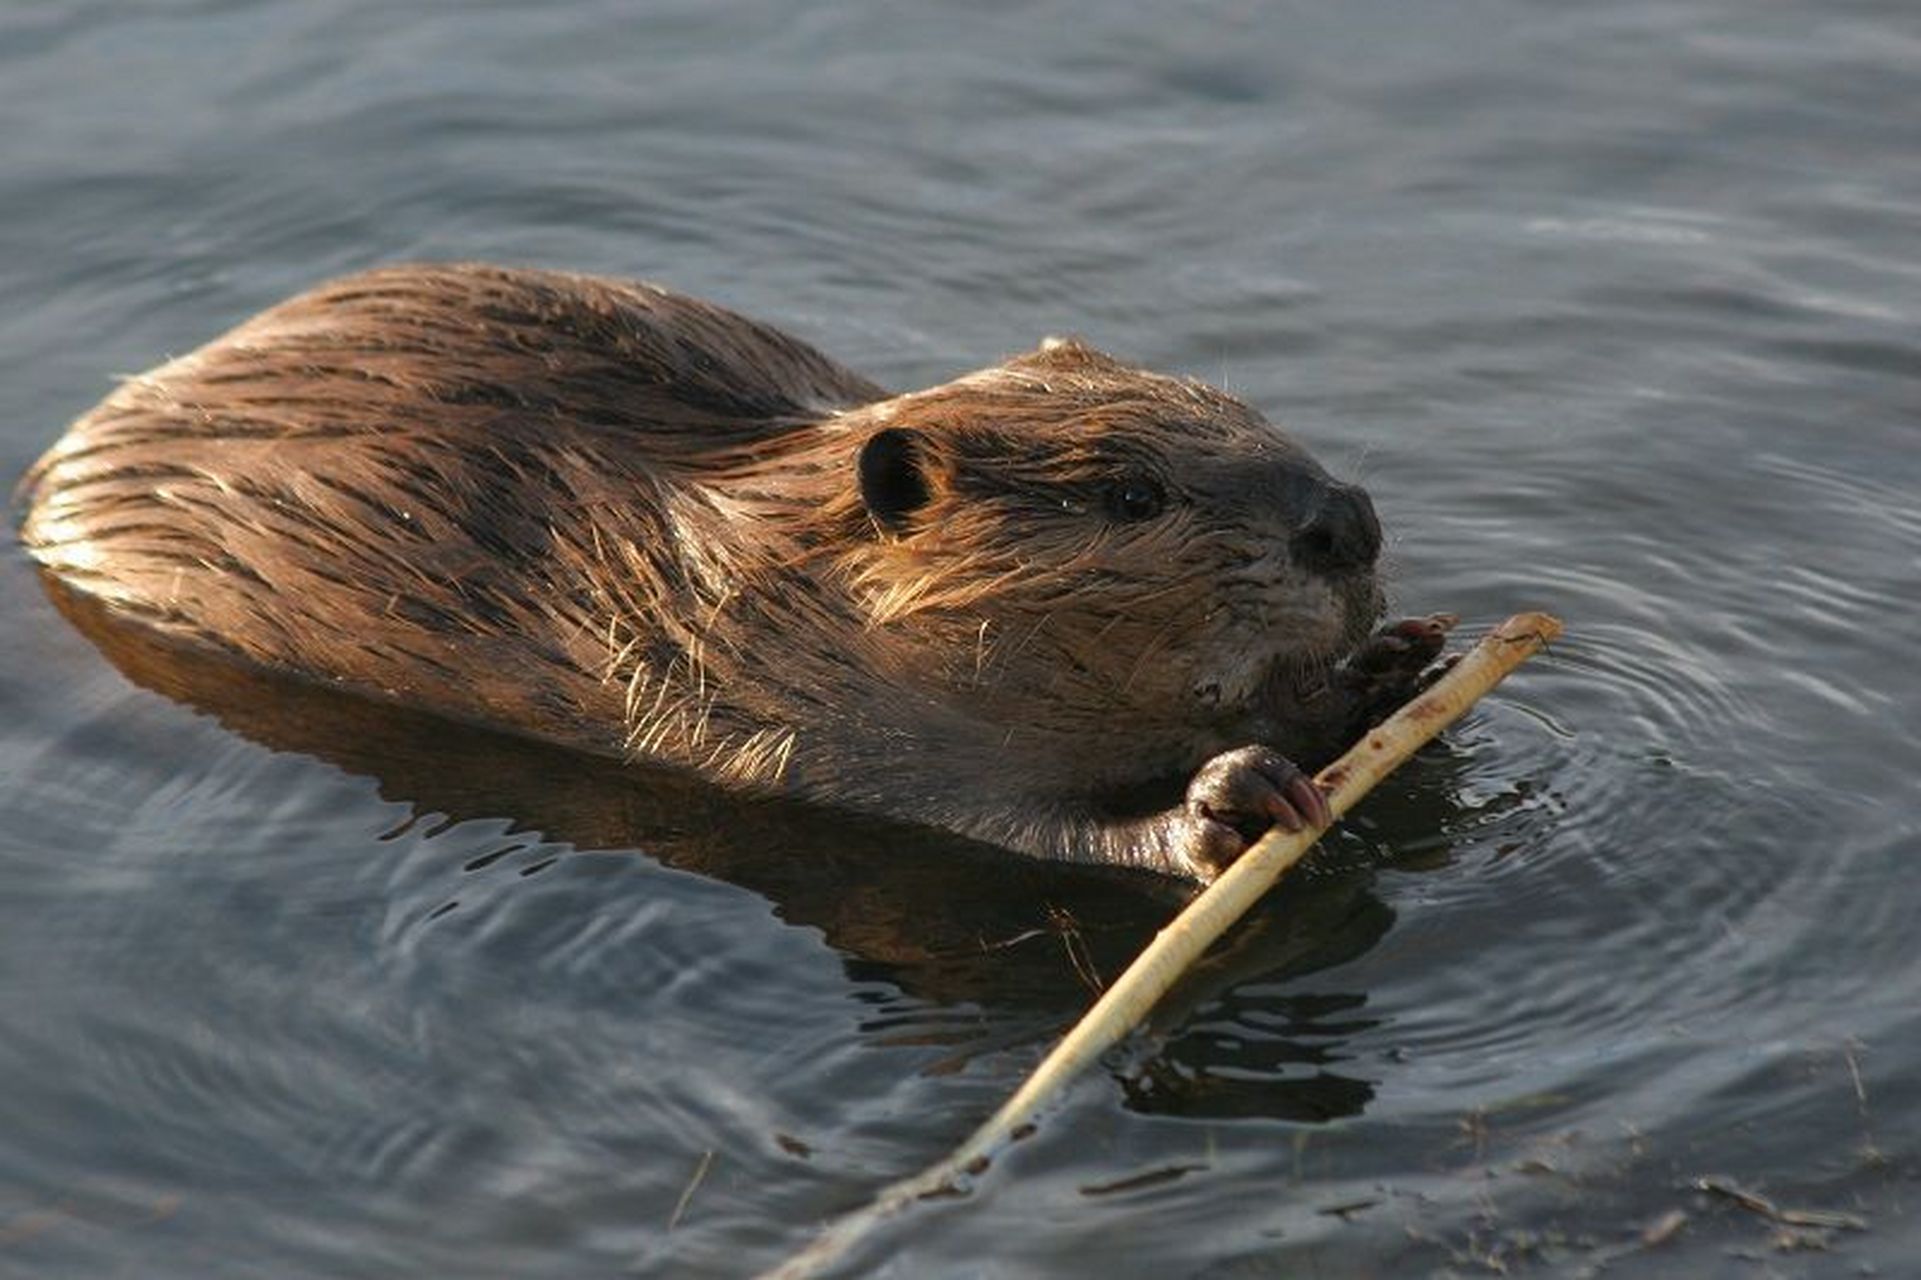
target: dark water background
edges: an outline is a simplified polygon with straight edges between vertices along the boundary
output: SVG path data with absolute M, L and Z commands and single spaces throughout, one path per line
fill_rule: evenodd
M 1144 1037 L 1110 1059 L 973 1199 L 920 1214 L 860 1269 L 893 1276 L 1790 1275 L 1913 1275 L 1921 1265 L 1921 687 L 1912 664 L 1921 636 L 1921 11 L 1908 1 L 1111 5 L 1088 0 L 903 11 L 880 4 L 73 3 L 0 9 L 0 471 L 14 477 L 107 387 L 324 275 L 397 258 L 480 258 L 650 277 L 787 326 L 891 386 L 922 386 L 1069 330 L 1136 361 L 1225 383 L 1369 484 L 1391 529 L 1397 605 L 1488 621 L 1527 605 L 1562 613 L 1571 637 L 1389 786 Z M 625 780 L 594 764 L 118 655 L 135 684 L 54 612 L 16 546 L 0 560 L 0 1276 L 742 1276 L 799 1248 L 820 1222 L 943 1152 L 994 1107 L 1087 999 L 1084 969 L 1111 975 L 1175 905 L 1154 890 L 969 857 L 937 840 Z M 1795 1207 L 1859 1214 L 1867 1230 L 1788 1230 L 1690 1183 L 1717 1174 Z

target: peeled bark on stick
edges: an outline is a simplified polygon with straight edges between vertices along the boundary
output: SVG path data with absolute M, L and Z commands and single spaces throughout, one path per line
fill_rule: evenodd
M 1045 1105 L 1094 1060 L 1134 1028 L 1207 948 L 1305 855 L 1326 828 L 1293 831 L 1270 830 L 1165 927 L 1055 1047 L 1012 1097 L 949 1156 L 918 1174 L 888 1186 L 869 1205 L 830 1224 L 809 1247 L 764 1276 L 762 1280 L 805 1280 L 834 1265 L 881 1225 L 920 1200 L 967 1193 L 1001 1148 L 1030 1131 Z M 1426 742 L 1459 717 L 1523 661 L 1561 635 L 1561 622 L 1549 615 L 1531 612 L 1514 615 L 1496 627 L 1427 690 L 1416 696 L 1315 777 L 1336 821 Z

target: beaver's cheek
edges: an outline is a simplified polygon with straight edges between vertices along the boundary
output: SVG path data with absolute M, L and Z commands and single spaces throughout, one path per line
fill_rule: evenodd
M 1251 646 L 1206 664 L 1197 673 L 1191 684 L 1192 705 L 1205 716 L 1242 714 L 1261 698 L 1270 680 L 1269 672 L 1275 661 L 1273 655 Z

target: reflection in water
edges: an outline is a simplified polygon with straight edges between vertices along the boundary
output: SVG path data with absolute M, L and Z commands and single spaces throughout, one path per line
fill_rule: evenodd
M 1190 889 L 1164 878 L 1030 860 L 939 833 L 780 801 L 742 798 L 687 779 L 449 722 L 232 663 L 119 624 L 100 605 L 46 583 L 57 605 L 132 681 L 217 717 L 228 728 L 272 749 L 309 754 L 376 781 L 383 797 L 413 809 L 394 836 L 416 823 L 508 817 L 522 836 L 463 864 L 461 875 L 537 873 L 553 858 L 516 865 L 510 857 L 538 839 L 583 850 L 635 849 L 666 865 L 739 885 L 769 899 L 785 922 L 820 929 L 857 981 L 881 980 L 917 1002 L 980 1006 L 1016 1014 L 1018 1031 L 982 1035 L 978 1020 L 944 1021 L 885 1000 L 863 1029 L 881 1043 L 951 1043 L 955 1052 L 930 1070 L 954 1069 L 979 1054 L 1050 1038 L 1066 1026 L 1187 899 Z M 1344 1039 L 1368 1027 L 1365 992 L 1301 993 L 1291 980 L 1362 955 L 1387 932 L 1394 915 L 1367 887 L 1381 849 L 1420 832 L 1424 860 L 1444 856 L 1431 837 L 1455 813 L 1445 786 L 1431 783 L 1368 815 L 1370 831 L 1331 836 L 1319 873 L 1298 876 L 1258 906 L 1165 1001 L 1153 1025 L 1166 1038 L 1147 1059 L 1121 1068 L 1125 1097 L 1136 1110 L 1195 1116 L 1325 1120 L 1356 1113 L 1372 1098 L 1372 1085 L 1339 1072 Z M 459 911 L 462 887 L 455 882 L 430 919 Z

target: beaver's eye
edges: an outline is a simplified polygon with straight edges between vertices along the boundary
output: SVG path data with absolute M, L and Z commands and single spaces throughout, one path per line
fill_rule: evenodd
M 1114 482 L 1107 492 L 1107 505 L 1115 518 L 1130 522 L 1147 520 L 1159 515 L 1166 505 L 1165 491 L 1157 481 L 1147 477 L 1131 477 Z

